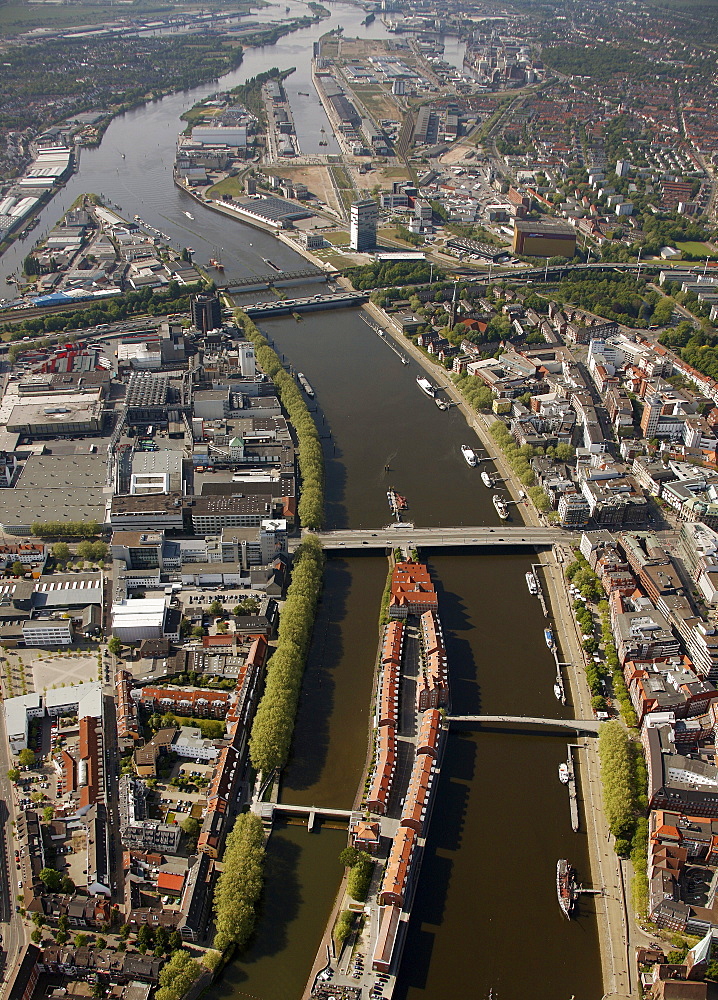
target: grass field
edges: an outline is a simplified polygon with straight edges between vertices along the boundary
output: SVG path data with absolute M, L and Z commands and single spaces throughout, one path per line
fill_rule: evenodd
M 238 177 L 226 177 L 207 190 L 207 197 L 211 198 L 215 198 L 225 195 L 237 197 L 241 196 L 244 192 L 244 186 Z
M 324 238 L 334 246 L 348 246 L 350 237 L 348 232 L 334 232 L 332 233 L 325 233 Z
M 687 242 L 676 242 L 676 248 L 682 251 L 690 253 L 697 256 L 698 255 L 710 256 L 714 254 L 714 251 L 705 243 L 693 241 Z

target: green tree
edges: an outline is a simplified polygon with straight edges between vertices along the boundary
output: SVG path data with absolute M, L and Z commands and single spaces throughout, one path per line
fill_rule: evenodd
M 43 808 L 43 820 L 48 823 L 51 822 L 54 816 L 54 810 L 53 806 L 49 805 Z
M 39 872 L 39 877 L 46 889 L 50 892 L 56 892 L 59 890 L 62 880 L 62 876 L 60 872 L 54 869 L 45 867 Z
M 107 643 L 107 647 L 110 652 L 115 656 L 119 656 L 122 650 L 122 643 L 118 636 L 112 635 Z
M 254 928 L 256 917 L 256 907 L 261 894 L 263 881 L 262 877 L 265 853 L 263 828 L 260 818 L 252 813 L 244 813 L 238 817 L 227 838 L 224 857 L 224 871 L 217 883 L 214 898 L 215 930 L 214 947 L 223 952 L 231 947 L 244 948 Z
M 20 777 L 20 771 L 16 768 L 12 768 L 8 770 L 7 775 L 8 779 L 13 782 L 17 782 Z
M 65 565 L 69 560 L 71 556 L 69 545 L 65 542 L 57 542 L 53 544 L 51 551 L 53 558 L 59 565 Z
M 36 928 L 36 929 L 32 931 L 31 936 L 31 940 L 35 945 L 39 944 L 42 938 L 42 934 L 40 930 Z
M 18 559 L 12 563 L 11 570 L 14 576 L 19 577 L 24 576 L 25 568 L 22 563 Z
M 83 933 L 79 933 L 74 936 L 73 943 L 76 948 L 80 948 L 85 946 L 87 942 L 88 938 L 87 934 Z
M 76 887 L 74 882 L 72 878 L 68 875 L 64 875 L 61 882 L 60 889 L 61 892 L 68 895 L 74 894 Z
M 189 815 L 180 822 L 180 827 L 185 834 L 187 836 L 191 839 L 196 839 L 199 835 L 200 829 L 200 825 L 197 819 Z
M 151 928 L 147 924 L 143 924 L 138 931 L 137 938 L 139 944 L 148 947 L 153 946 L 153 933 Z
M 201 638 L 205 635 L 204 628 L 200 625 L 196 625 L 198 626 L 193 627 L 191 633 L 193 637 L 197 638 Z
M 209 613 L 214 616 L 217 616 L 222 614 L 224 610 L 221 602 L 216 598 L 210 605 L 209 609 Z
M 18 755 L 18 761 L 21 766 L 31 768 L 35 766 L 36 759 L 33 751 L 28 748 L 24 748 Z

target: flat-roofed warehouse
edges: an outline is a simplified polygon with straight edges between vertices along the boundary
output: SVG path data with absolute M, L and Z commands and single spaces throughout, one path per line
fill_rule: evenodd
M 538 222 L 526 221 L 517 219 L 514 224 L 515 228 L 514 232 L 513 251 L 524 256 L 548 257 L 559 256 L 570 258 L 574 255 L 576 246 L 576 230 L 568 224 L 557 222 Z
M 2 530 L 12 534 L 29 534 L 33 522 L 54 522 L 95 521 L 102 524 L 105 518 L 106 497 L 104 491 L 106 473 L 104 455 L 53 455 L 31 456 L 27 461 L 15 488 L 4 490 L 2 496 Z
M 103 420 L 102 390 L 93 390 L 88 392 L 72 393 L 56 393 L 46 396 L 23 396 L 8 394 L 4 397 L 0 421 L 5 423 L 8 430 L 35 438 L 41 437 L 78 436 L 86 434 L 95 435 L 101 433 Z

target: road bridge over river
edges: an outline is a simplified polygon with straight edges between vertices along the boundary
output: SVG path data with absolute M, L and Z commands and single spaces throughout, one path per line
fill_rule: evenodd
M 574 540 L 574 533 L 559 528 L 527 525 L 490 527 L 485 526 L 431 527 L 402 526 L 395 524 L 376 529 L 335 530 L 314 533 L 326 550 L 382 549 L 408 546 L 412 548 L 429 548 L 463 546 L 494 548 L 529 547 L 549 547 L 558 542 L 569 542 Z M 294 539 L 291 547 L 296 548 L 300 539 Z

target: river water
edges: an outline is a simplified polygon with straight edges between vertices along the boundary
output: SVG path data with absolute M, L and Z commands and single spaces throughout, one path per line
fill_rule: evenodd
M 557 779 L 557 763 L 565 757 L 565 739 L 498 733 L 457 733 L 450 736 L 398 991 L 399 998 L 434 1000 L 460 996 L 509 1000 L 529 995 L 538 1000 L 596 1000 L 602 994 L 595 924 L 587 905 L 573 922 L 562 920 L 555 896 L 555 859 L 566 855 L 588 881 L 586 838 L 570 832 L 567 795 Z M 291 317 L 266 323 L 265 330 L 291 363 L 305 372 L 317 391 L 317 421 L 324 438 L 327 466 L 327 523 L 331 526 L 379 526 L 387 522 L 386 488 L 391 484 L 410 499 L 410 515 L 418 524 L 497 524 L 489 493 L 460 456 L 460 444 L 472 439 L 457 411 L 440 412 L 415 384 L 416 367 L 404 366 L 353 310 L 316 314 L 297 324 Z M 112 122 L 99 149 L 82 151 L 80 170 L 45 210 L 32 238 L 47 230 L 82 192 L 100 193 L 130 219 L 135 213 L 168 234 L 177 246 L 192 245 L 200 262 L 221 251 L 228 279 L 266 272 L 265 257 L 288 269 L 304 266 L 304 260 L 269 235 L 198 206 L 172 184 L 172 165 L 180 114 L 201 98 L 275 66 L 298 69 L 287 83 L 302 151 L 315 152 L 326 119 L 310 83 L 311 44 L 332 27 L 342 25 L 347 36 L 384 37 L 381 19 L 365 28 L 362 8 L 332 3 L 331 18 L 280 40 L 275 46 L 248 51 L 241 67 L 221 80 L 131 111 Z M 388 565 L 379 556 L 331 556 L 303 691 L 294 750 L 281 793 L 287 801 L 345 806 L 351 805 L 364 766 L 379 603 Z M 531 557 L 443 553 L 427 558 L 439 588 L 450 662 L 454 710 L 556 716 L 552 664 L 542 637 L 543 620 L 537 600 L 529 597 L 523 577 Z M 294 1000 L 300 996 L 340 878 L 337 856 L 345 841 L 342 832 L 326 829 L 310 836 L 302 826 L 279 828 L 270 840 L 267 887 L 257 934 L 247 954 L 228 969 L 211 994 L 220 1000 Z M 32 242 L 14 244 L 0 260 L 0 279 L 18 269 Z M 447 39 L 446 60 L 460 65 L 461 44 Z M 304 4 L 289 0 L 293 16 L 307 12 Z

